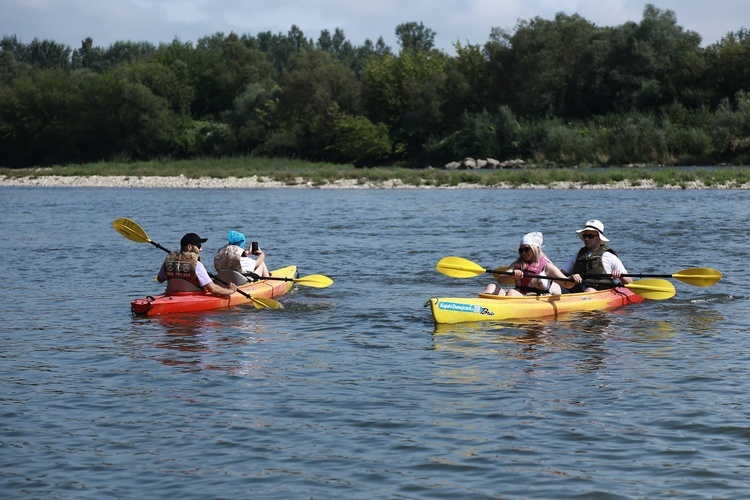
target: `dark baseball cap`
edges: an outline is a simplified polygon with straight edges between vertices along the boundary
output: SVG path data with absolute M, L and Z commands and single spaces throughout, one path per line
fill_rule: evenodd
M 200 238 L 200 236 L 195 233 L 189 233 L 182 237 L 180 243 L 181 247 L 185 247 L 188 245 L 194 245 L 199 246 L 203 243 L 207 241 L 207 238 Z

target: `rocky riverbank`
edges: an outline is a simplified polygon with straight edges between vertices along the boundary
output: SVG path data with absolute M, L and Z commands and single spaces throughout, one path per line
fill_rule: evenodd
M 161 176 L 145 176 L 141 177 L 127 176 L 49 176 L 11 177 L 0 175 L 0 186 L 55 187 L 151 188 L 209 188 L 220 189 L 241 188 L 245 189 L 260 188 L 305 188 L 328 189 L 446 189 L 469 188 L 492 189 L 750 189 L 750 184 L 738 185 L 714 185 L 708 186 L 699 181 L 688 182 L 683 185 L 658 186 L 654 181 L 646 180 L 635 183 L 624 181 L 614 183 L 593 185 L 577 182 L 557 182 L 550 185 L 535 185 L 531 184 L 515 186 L 508 183 L 490 187 L 472 183 L 463 183 L 453 186 L 417 186 L 404 183 L 397 179 L 378 182 L 370 182 L 362 183 L 356 180 L 344 179 L 325 184 L 318 184 L 299 177 L 295 183 L 282 182 L 263 177 L 193 178 L 182 176 L 165 177 Z

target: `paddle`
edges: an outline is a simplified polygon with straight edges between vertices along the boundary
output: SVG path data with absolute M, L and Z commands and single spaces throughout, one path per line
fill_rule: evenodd
M 717 270 L 709 268 L 688 268 L 671 275 L 651 274 L 624 274 L 623 277 L 642 278 L 674 278 L 680 281 L 691 285 L 703 287 L 710 287 L 717 283 L 722 278 L 722 273 Z M 595 279 L 608 277 L 608 275 L 598 274 L 581 275 L 584 278 L 591 278 Z
M 271 276 L 267 277 L 261 277 L 260 275 L 253 273 L 244 273 L 245 275 L 250 277 L 254 280 L 271 280 L 290 281 L 300 285 L 318 288 L 324 288 L 329 286 L 333 283 L 332 279 L 324 275 L 317 274 L 304 276 L 298 278 L 276 277 Z
M 496 275 L 499 274 L 513 274 L 508 271 L 501 271 L 499 267 L 497 270 L 487 269 L 469 260 L 460 257 L 452 256 L 441 259 L 437 264 L 436 269 L 443 274 L 457 278 L 467 278 L 476 276 L 487 273 Z M 673 285 L 669 282 L 665 280 L 655 279 L 647 279 L 624 285 L 627 288 L 633 291 L 637 294 L 651 300 L 663 300 L 673 297 L 676 293 Z M 561 279 L 538 275 L 532 275 L 526 274 L 525 277 L 549 279 L 556 279 L 562 281 L 574 281 L 571 279 Z
M 168 249 L 151 240 L 146 233 L 136 222 L 126 218 L 121 218 L 113 221 L 113 227 L 121 234 L 132 241 L 139 243 L 149 243 L 166 252 L 171 253 Z M 264 307 L 277 309 L 283 307 L 278 301 L 267 298 L 259 298 L 253 297 L 238 289 L 237 292 L 251 300 L 256 308 L 262 308 Z M 207 273 L 211 278 L 225 286 L 229 286 L 227 283 L 219 279 L 214 275 Z

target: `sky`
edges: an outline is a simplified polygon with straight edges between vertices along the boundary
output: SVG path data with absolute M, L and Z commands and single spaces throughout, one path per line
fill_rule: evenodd
M 357 47 L 369 39 L 374 42 L 380 37 L 397 53 L 398 47 L 394 29 L 401 23 L 418 22 L 435 31 L 435 47 L 453 55 L 455 43 L 481 45 L 489 40 L 491 30 L 496 27 L 512 31 L 519 20 L 529 20 L 534 18 L 553 19 L 556 13 L 577 14 L 600 27 L 621 25 L 629 21 L 640 22 L 646 4 L 650 3 L 662 10 L 674 10 L 679 26 L 702 35 L 703 47 L 717 42 L 729 32 L 750 26 L 750 0 L 402 0 L 0 0 L 0 37 L 15 35 L 22 43 L 30 43 L 34 38 L 50 40 L 78 49 L 85 38 L 92 37 L 95 46 L 106 47 L 117 41 L 147 41 L 156 45 L 171 42 L 176 38 L 183 42 L 195 43 L 201 38 L 218 32 L 254 35 L 265 31 L 286 34 L 293 25 L 298 26 L 307 38 L 317 40 L 321 30 L 343 29 L 346 38 Z

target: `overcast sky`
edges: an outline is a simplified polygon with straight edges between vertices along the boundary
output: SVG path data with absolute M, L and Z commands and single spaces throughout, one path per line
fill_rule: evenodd
M 52 40 L 78 49 L 85 37 L 92 37 L 95 46 L 106 47 L 117 41 L 147 41 L 157 44 L 178 38 L 184 42 L 195 42 L 200 38 L 219 32 L 255 35 L 265 31 L 287 34 L 292 25 L 297 25 L 307 37 L 317 40 L 320 30 L 342 28 L 347 39 L 358 46 L 368 38 L 374 42 L 381 36 L 394 51 L 398 51 L 394 30 L 397 25 L 408 22 L 421 22 L 436 33 L 436 47 L 452 54 L 454 42 L 481 44 L 486 42 L 493 27 L 511 30 L 519 20 L 528 20 L 537 16 L 553 20 L 555 13 L 578 14 L 598 26 L 617 26 L 629 21 L 640 22 L 645 4 L 650 3 L 661 9 L 675 11 L 678 25 L 701 35 L 704 46 L 717 42 L 729 32 L 750 26 L 750 0 L 532 0 L 165 0 L 0 0 L 0 36 L 15 35 L 25 44 L 36 38 Z

